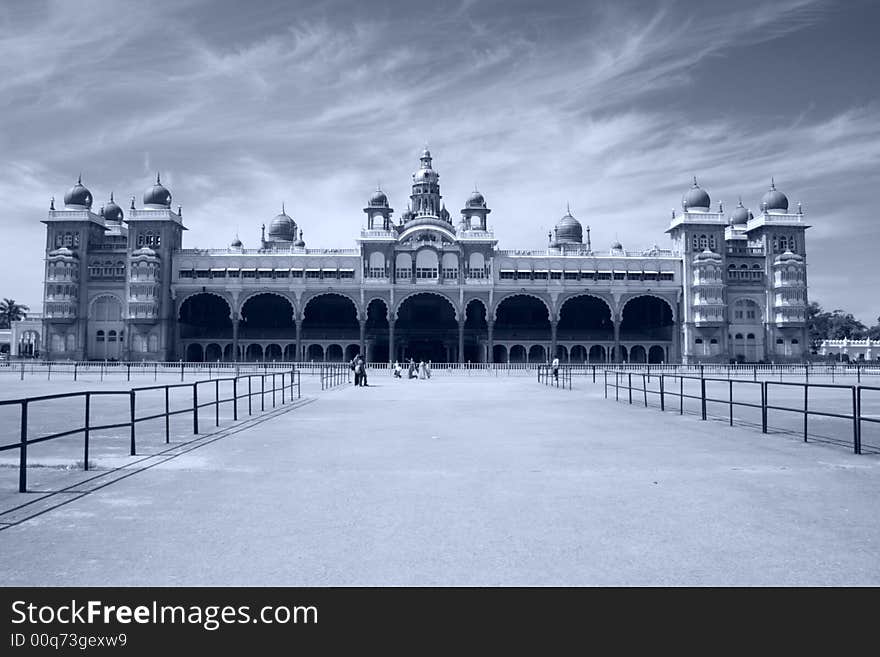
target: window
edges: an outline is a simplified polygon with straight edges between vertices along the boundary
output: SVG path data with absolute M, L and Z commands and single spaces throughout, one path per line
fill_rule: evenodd
M 116 342 L 117 340 L 117 335 L 115 330 L 110 330 L 108 334 L 108 342 Z
M 579 280 L 579 272 L 565 271 L 564 276 L 565 280 Z M 558 272 L 552 272 L 552 278 L 560 278 L 560 273 Z
M 776 340 L 776 344 L 784 344 L 784 340 L 781 338 L 777 338 Z
M 703 344 L 703 339 L 701 338 L 696 338 L 695 340 L 695 344 Z
M 370 267 L 368 270 L 368 278 L 385 278 L 385 271 L 384 267 Z
M 321 279 L 321 271 L 317 269 L 307 269 L 305 273 L 307 279 Z
M 799 340 L 797 339 L 792 339 L 791 342 L 792 345 L 797 345 L 799 344 Z
M 709 239 L 709 248 L 713 251 L 714 251 L 716 247 L 716 243 L 715 236 L 710 236 Z
M 499 276 L 501 280 L 514 280 L 516 276 L 516 272 L 512 270 L 501 270 Z
M 699 246 L 701 251 L 706 249 L 708 246 L 708 239 L 706 235 L 701 235 L 699 239 Z
M 533 274 L 535 280 L 547 280 L 548 278 L 548 272 L 546 271 L 534 271 Z
M 615 281 L 616 280 L 625 280 L 626 273 L 625 272 L 621 272 L 615 271 L 613 275 Z
M 100 330 L 96 332 L 96 341 L 99 342 L 104 342 L 105 340 L 105 335 L 104 331 Z
M 743 340 L 743 334 L 739 333 L 738 332 L 735 336 L 735 339 L 738 340 Z
M 754 340 L 755 339 L 755 335 L 753 333 L 749 333 L 748 335 L 747 333 L 746 339 L 750 340 Z
M 531 271 L 527 270 L 517 270 L 516 275 L 516 280 L 531 280 Z
M 194 271 L 190 270 L 180 270 L 179 273 L 179 278 L 194 278 Z
M 69 233 L 69 232 L 64 234 L 64 245 L 65 247 L 69 247 L 73 246 L 73 237 L 72 233 Z
M 443 269 L 443 278 L 448 279 L 457 280 L 458 276 L 458 269 Z
M 468 278 L 477 279 L 482 279 L 486 278 L 486 274 L 485 269 L 481 268 L 477 269 L 470 268 L 468 272 Z
M 746 310 L 746 318 L 748 319 L 752 319 L 752 320 L 756 319 L 756 311 L 753 309 L 749 309 L 751 310 Z
M 714 344 L 712 345 L 718 344 L 718 340 L 716 338 L 712 338 L 711 340 L 710 338 L 710 344 Z
M 694 251 L 698 251 L 699 249 L 699 243 L 698 238 L 697 236 L 693 236 L 692 241 L 692 250 Z
M 404 269 L 398 268 L 396 271 L 396 279 L 407 279 L 411 278 L 412 274 L 411 269 Z
M 438 278 L 438 269 L 433 267 L 429 268 L 417 267 L 416 270 L 416 279 L 434 279 Z

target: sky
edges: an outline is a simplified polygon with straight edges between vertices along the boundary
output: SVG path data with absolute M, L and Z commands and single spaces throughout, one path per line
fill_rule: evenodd
M 805 0 L 544 2 L 463 0 L 458 2 L 236 1 L 5 0 L 0 6 L 0 194 L 7 245 L 0 263 L 0 295 L 41 309 L 46 214 L 51 196 L 60 201 L 80 173 L 100 207 L 112 192 L 124 209 L 150 185 L 158 170 L 183 212 L 186 247 L 224 247 L 238 234 L 246 247 L 258 247 L 260 228 L 284 207 L 302 228 L 308 247 L 352 248 L 365 219 L 362 209 L 378 183 L 399 215 L 405 208 L 419 154 L 426 143 L 432 151 L 445 203 L 455 219 L 476 184 L 493 210 L 488 219 L 501 248 L 541 248 L 567 206 L 590 229 L 593 247 L 602 251 L 617 239 L 629 250 L 669 245 L 665 229 L 693 178 L 730 211 L 740 197 L 755 212 L 772 176 L 793 205 L 801 201 L 808 222 L 807 253 L 810 298 L 828 309 L 841 308 L 872 325 L 880 314 L 880 276 L 872 264 L 880 247 L 880 222 L 874 214 L 880 182 L 880 5 L 874 2 Z

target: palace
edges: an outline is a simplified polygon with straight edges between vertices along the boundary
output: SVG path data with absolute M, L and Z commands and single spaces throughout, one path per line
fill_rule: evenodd
M 670 248 L 632 251 L 615 242 L 609 250 L 594 250 L 586 228 L 568 210 L 549 235 L 547 248 L 536 250 L 500 250 L 489 223 L 490 207 L 482 193 L 472 192 L 455 219 L 443 202 L 430 151 L 422 151 L 407 208 L 396 219 L 386 194 L 378 188 L 369 198 L 356 248 L 309 249 L 303 240 L 303 230 L 284 209 L 264 228 L 258 248 L 245 248 L 238 236 L 224 249 L 184 248 L 182 210 L 172 211 L 172 195 L 157 176 L 137 208 L 134 197 L 126 212 L 111 198 L 95 214 L 92 196 L 81 180 L 65 194 L 63 209 L 55 209 L 54 198 L 45 222 L 47 229 L 44 304 L 40 334 L 29 338 L 30 350 L 47 359 L 83 359 L 222 361 L 343 361 L 363 352 L 369 361 L 385 362 L 415 358 L 437 362 L 508 363 L 545 362 L 557 354 L 563 362 L 745 362 L 801 360 L 808 342 L 806 324 L 807 294 L 804 217 L 800 204 L 790 212 L 788 198 L 771 183 L 755 215 L 740 203 L 731 213 L 711 210 L 709 194 L 694 181 L 668 225 Z

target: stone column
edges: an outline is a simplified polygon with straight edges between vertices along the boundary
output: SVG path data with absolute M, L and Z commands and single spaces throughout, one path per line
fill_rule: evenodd
M 487 363 L 494 363 L 494 341 L 493 337 L 494 321 L 490 319 L 487 323 L 488 334 L 487 337 L 488 356 Z
M 302 334 L 302 319 L 295 319 L 295 335 L 296 353 L 295 360 L 299 362 L 305 360 L 302 353 L 302 344 L 301 340 Z
M 623 362 L 622 360 L 620 340 L 620 321 L 613 321 L 614 331 L 614 362 L 619 363 Z
M 464 338 L 465 320 L 459 320 L 458 335 L 458 363 L 464 363 Z
M 360 344 L 360 352 L 363 357 L 366 358 L 366 340 L 365 336 L 366 330 L 366 320 L 359 320 L 360 330 L 359 336 Z
M 551 321 L 551 345 L 550 350 L 551 352 L 548 360 L 552 361 L 556 357 L 557 345 L 557 321 Z
M 233 343 L 232 355 L 233 361 L 237 363 L 239 360 L 239 323 L 240 321 L 237 317 L 232 319 Z
M 394 333 L 395 327 L 395 320 L 391 319 L 389 322 L 389 363 L 392 364 L 396 360 L 395 337 Z

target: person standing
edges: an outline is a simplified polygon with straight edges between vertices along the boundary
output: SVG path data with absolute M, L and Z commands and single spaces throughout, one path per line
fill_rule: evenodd
M 555 357 L 552 362 L 552 371 L 555 381 L 558 385 L 559 366 L 560 362 L 558 357 Z
M 429 359 L 426 364 L 426 370 L 427 378 L 430 379 L 431 377 L 431 362 Z
M 364 357 L 359 356 L 358 360 L 360 365 L 361 373 L 361 387 L 368 387 L 367 380 L 367 365 Z
M 360 382 L 360 377 L 357 365 L 358 363 L 358 356 L 355 356 L 350 363 L 350 369 L 354 374 L 354 386 L 358 386 Z
M 411 357 L 409 362 L 408 371 L 408 379 L 416 378 L 416 370 L 417 368 L 413 358 Z
M 426 365 L 424 360 L 421 360 L 419 366 L 419 378 L 422 379 L 426 379 L 427 377 L 426 369 Z

